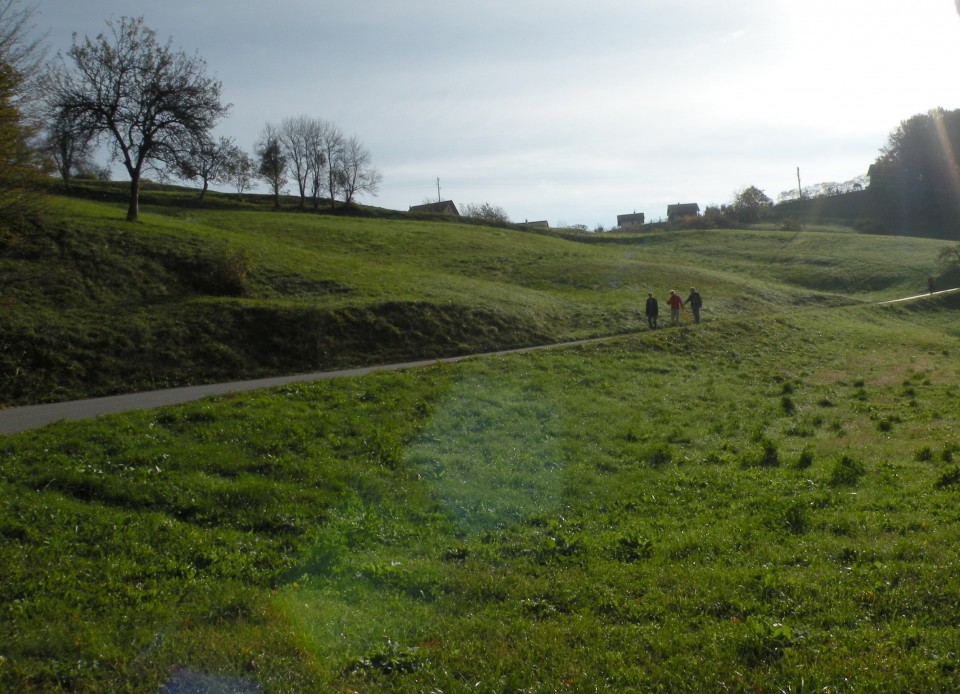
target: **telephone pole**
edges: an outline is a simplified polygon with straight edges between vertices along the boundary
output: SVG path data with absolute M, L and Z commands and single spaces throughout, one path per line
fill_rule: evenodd
M 440 180 L 438 176 L 437 181 L 438 199 L 438 203 L 442 202 L 441 193 Z

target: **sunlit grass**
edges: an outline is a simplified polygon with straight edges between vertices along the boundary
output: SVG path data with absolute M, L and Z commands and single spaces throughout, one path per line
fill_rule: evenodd
M 797 689 L 953 689 L 959 682 L 950 655 L 958 646 L 957 440 L 956 315 L 945 298 L 919 307 L 835 309 L 639 334 L 603 344 L 293 387 L 84 423 L 64 424 L 0 441 L 4 492 L 0 515 L 3 586 L 0 683 L 22 689 L 153 690 L 183 671 L 272 690 L 479 691 Z
M 506 230 L 397 220 L 346 219 L 256 211 L 148 208 L 133 231 L 101 203 L 62 200 L 63 243 L 85 245 L 110 271 L 54 274 L 53 292 L 87 317 L 70 323 L 52 300 L 33 298 L 53 363 L 67 336 L 92 332 L 105 345 L 102 309 L 150 299 L 145 313 L 124 314 L 126 347 L 142 357 L 131 368 L 154 368 L 145 355 L 156 322 L 164 323 L 172 358 L 224 322 L 257 324 L 266 354 L 338 322 L 354 326 L 330 341 L 352 354 L 401 354 L 444 336 L 447 347 L 498 346 L 514 327 L 545 339 L 622 331 L 640 325 L 639 304 L 646 291 L 699 286 L 708 304 L 703 325 L 627 334 L 603 343 L 294 386 L 85 422 L 62 423 L 0 441 L 0 689 L 16 691 L 158 691 L 165 683 L 244 691 L 948 691 L 957 689 L 960 454 L 957 299 L 951 295 L 879 308 L 861 301 L 904 293 L 925 274 L 936 244 L 842 233 L 682 232 L 588 244 Z M 248 293 L 242 296 L 190 295 L 185 302 L 193 321 L 181 324 L 179 298 L 160 302 L 165 253 L 190 260 L 214 241 L 252 254 Z M 243 365 L 236 341 L 216 350 L 220 363 Z M 120 250 L 150 243 L 153 261 Z M 363 352 L 393 335 L 396 342 L 383 351 Z M 477 318 L 461 334 L 455 316 Z

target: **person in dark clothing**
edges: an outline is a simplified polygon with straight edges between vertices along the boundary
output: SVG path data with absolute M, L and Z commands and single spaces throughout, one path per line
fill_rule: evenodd
M 658 315 L 658 303 L 652 292 L 650 292 L 646 301 L 646 305 L 645 310 L 648 324 L 651 329 L 655 329 L 659 326 L 657 325 Z
M 935 278 L 931 275 L 932 276 L 928 276 L 928 289 L 930 294 L 933 294 L 935 290 Z
M 702 299 L 700 295 L 696 290 L 695 287 L 690 287 L 690 294 L 685 302 L 691 309 L 695 323 L 700 323 L 700 311 L 702 307 Z

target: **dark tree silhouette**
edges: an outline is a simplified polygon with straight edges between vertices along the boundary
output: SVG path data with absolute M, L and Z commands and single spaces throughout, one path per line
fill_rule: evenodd
M 173 51 L 169 41 L 161 46 L 152 30 L 145 26 L 142 18 L 123 17 L 116 21 L 107 21 L 109 30 L 93 39 L 86 37 L 81 43 L 75 39 L 67 54 L 74 64 L 71 71 L 63 63 L 55 73 L 52 103 L 62 116 L 110 142 L 118 159 L 122 161 L 131 180 L 127 219 L 132 222 L 138 218 L 140 182 L 146 166 L 152 166 L 160 170 L 175 170 L 181 155 L 208 140 L 210 131 L 230 108 L 221 102 L 221 84 L 206 75 L 206 63 L 200 58 Z

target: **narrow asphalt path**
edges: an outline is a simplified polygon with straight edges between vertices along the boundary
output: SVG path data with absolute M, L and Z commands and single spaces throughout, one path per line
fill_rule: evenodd
M 0 435 L 7 435 L 38 428 L 59 421 L 91 419 L 103 415 L 181 404 L 212 396 L 275 387 L 294 383 L 363 375 L 376 371 L 397 370 L 424 367 L 441 363 L 452 363 L 469 359 L 512 354 L 548 349 L 567 347 L 611 340 L 622 335 L 613 335 L 603 337 L 486 353 L 357 368 L 233 382 L 184 387 L 49 404 L 33 405 L 0 409 Z M 882 306 L 960 291 L 960 287 L 879 302 Z
M 416 368 L 477 358 L 496 356 L 581 345 L 610 340 L 621 335 L 610 336 L 486 353 L 400 363 L 251 380 L 183 387 L 48 404 L 32 405 L 0 409 L 0 435 L 7 435 L 38 428 L 58 421 L 92 419 L 104 415 L 187 403 L 211 396 L 275 387 L 294 383 L 364 375 L 373 372 Z

